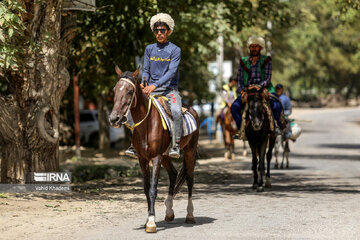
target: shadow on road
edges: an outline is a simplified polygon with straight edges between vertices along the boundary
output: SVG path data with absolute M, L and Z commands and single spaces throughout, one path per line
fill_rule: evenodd
M 291 157 L 297 158 L 301 158 L 307 160 L 320 160 L 318 159 L 327 160 L 345 160 L 356 161 L 360 161 L 360 155 L 354 155 L 336 154 L 303 154 L 293 153 L 292 152 Z
M 360 151 L 360 144 L 318 144 L 317 146 L 325 148 L 330 148 L 347 149 L 359 149 Z
M 216 219 L 208 217 L 197 217 L 195 218 L 196 222 L 195 224 L 189 224 L 185 223 L 185 218 L 176 218 L 171 222 L 162 221 L 156 222 L 157 227 L 157 231 L 159 232 L 164 230 L 182 227 L 188 228 L 191 227 L 195 227 L 207 224 L 209 224 L 213 223 Z M 144 225 L 134 229 L 135 230 L 139 230 L 144 231 Z

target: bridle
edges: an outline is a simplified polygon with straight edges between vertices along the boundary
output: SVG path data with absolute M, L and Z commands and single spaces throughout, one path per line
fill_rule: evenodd
M 126 78 L 120 78 L 119 81 L 124 81 L 128 83 L 134 88 L 134 92 L 127 110 L 124 116 L 127 116 L 130 110 L 130 109 L 135 107 L 137 103 L 136 91 L 136 87 L 135 85 L 130 79 Z M 133 101 L 135 98 L 135 103 L 133 107 L 132 105 Z
M 150 99 L 148 106 L 148 110 L 146 115 L 140 122 L 136 123 L 132 126 L 127 122 L 127 117 L 130 110 L 131 109 L 135 107 L 137 103 L 136 90 L 136 86 L 130 79 L 126 78 L 120 78 L 119 81 L 124 81 L 128 83 L 134 88 L 134 92 L 127 110 L 124 116 L 126 117 L 126 121 L 125 121 L 122 123 L 132 131 L 138 126 L 148 117 L 151 107 L 152 99 Z M 132 106 L 134 99 L 135 99 L 134 105 Z

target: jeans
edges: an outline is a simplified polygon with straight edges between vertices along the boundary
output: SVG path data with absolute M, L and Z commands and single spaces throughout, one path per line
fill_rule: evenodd
M 169 90 L 159 91 L 156 90 L 152 92 L 151 91 L 151 95 L 159 95 L 164 96 L 168 98 L 168 102 L 173 117 L 174 123 L 174 133 L 176 142 L 179 142 L 182 134 L 183 123 L 182 108 L 182 104 L 181 97 L 177 89 L 170 89 Z
M 236 124 L 239 131 L 241 127 L 242 117 L 241 110 L 243 106 L 242 105 L 241 96 L 239 96 L 233 103 L 231 107 L 231 112 Z M 273 113 L 275 119 L 279 127 L 280 125 L 281 127 L 280 119 L 280 115 L 282 110 L 282 106 L 279 100 L 273 99 L 270 98 L 270 106 Z

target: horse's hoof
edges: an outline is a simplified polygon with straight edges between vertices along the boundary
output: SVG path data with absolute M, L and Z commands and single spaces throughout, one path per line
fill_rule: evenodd
M 261 186 L 257 188 L 257 192 L 264 192 L 264 188 L 265 187 Z
M 253 184 L 252 187 L 253 191 L 254 190 L 258 189 L 258 184 Z
M 175 214 L 173 214 L 169 216 L 165 216 L 165 220 L 166 222 L 170 222 L 173 221 L 175 216 L 173 215 Z
M 275 164 L 274 167 L 276 169 L 278 169 L 278 164 Z
M 156 226 L 146 226 L 145 231 L 148 233 L 156 233 L 157 229 L 156 231 Z
M 283 165 L 282 166 L 281 164 L 280 169 L 283 169 Z
M 235 154 L 232 154 L 231 156 L 231 160 L 234 161 L 236 160 L 236 158 Z
M 196 222 L 194 217 L 192 216 L 187 216 L 185 222 L 187 224 L 195 224 Z
M 286 168 L 289 169 L 289 165 L 287 165 Z
M 272 186 L 270 182 L 266 182 L 265 184 L 265 188 L 272 188 Z
M 247 155 L 247 151 L 243 151 L 243 157 L 246 157 Z

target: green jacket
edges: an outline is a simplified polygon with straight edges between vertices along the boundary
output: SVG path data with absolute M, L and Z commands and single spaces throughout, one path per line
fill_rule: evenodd
M 251 62 L 249 58 L 250 57 L 242 57 L 242 60 L 241 58 L 240 63 L 243 69 L 243 82 L 244 86 L 248 86 L 248 81 L 250 73 L 251 66 Z M 268 62 L 271 61 L 271 57 L 269 56 L 265 56 L 261 55 L 260 58 L 259 69 L 262 81 L 265 77 L 265 67 Z M 271 81 L 267 88 L 270 93 L 275 93 L 275 89 L 272 84 Z

